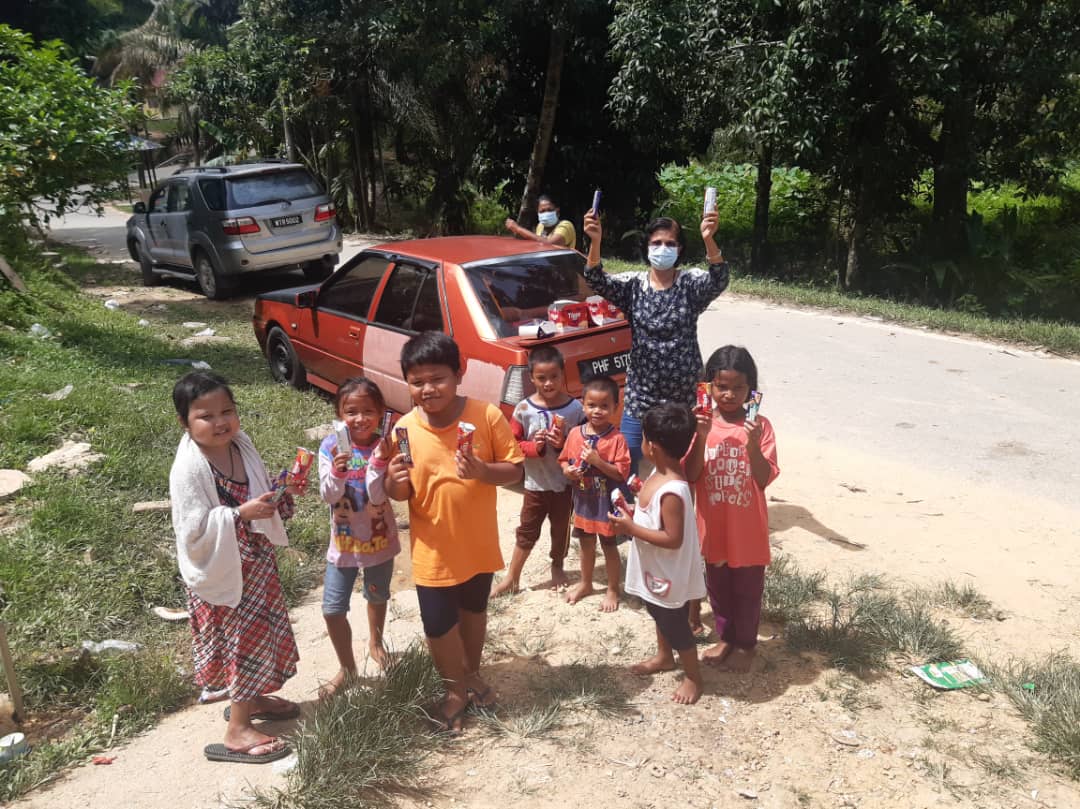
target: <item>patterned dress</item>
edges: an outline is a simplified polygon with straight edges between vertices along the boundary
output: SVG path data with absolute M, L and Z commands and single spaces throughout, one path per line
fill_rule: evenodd
M 295 672 L 299 656 L 291 628 L 278 574 L 274 547 L 263 534 L 252 531 L 247 523 L 236 518 L 236 535 L 241 559 L 243 586 L 241 601 L 235 608 L 209 604 L 189 589 L 189 611 L 193 637 L 193 653 L 196 684 L 216 690 L 228 688 L 230 699 L 237 702 L 248 701 L 278 690 Z M 215 469 L 213 473 L 221 504 L 236 508 L 249 499 L 248 486 L 229 479 Z M 279 506 L 279 514 L 285 519 L 293 515 L 292 497 L 286 494 Z
M 648 271 L 608 275 L 601 265 L 583 270 L 584 279 L 594 291 L 623 310 L 631 328 L 631 360 L 626 381 L 624 411 L 639 419 L 650 406 L 665 401 L 674 401 L 693 406 L 697 384 L 703 372 L 703 363 L 697 337 L 697 320 L 707 306 L 727 288 L 729 277 L 727 263 L 709 265 L 708 270 L 679 269 L 672 286 L 665 290 L 651 289 Z

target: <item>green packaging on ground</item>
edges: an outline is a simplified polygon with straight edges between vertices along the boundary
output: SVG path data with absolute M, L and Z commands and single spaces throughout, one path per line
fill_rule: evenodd
M 988 680 L 978 667 L 968 659 L 933 663 L 909 667 L 917 676 L 932 687 L 944 690 L 954 690 L 984 683 Z

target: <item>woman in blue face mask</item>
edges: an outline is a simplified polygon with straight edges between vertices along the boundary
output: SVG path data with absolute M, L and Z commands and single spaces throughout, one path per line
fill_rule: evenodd
M 558 206 L 550 196 L 541 194 L 538 198 L 538 224 L 536 230 L 532 232 L 521 226 L 511 218 L 505 219 L 505 226 L 507 230 L 519 237 L 556 246 L 563 246 L 576 249 L 576 232 L 572 222 L 560 219 Z
M 590 210 L 585 214 L 584 231 L 591 241 L 584 271 L 585 280 L 594 291 L 622 309 L 628 320 L 632 335 L 630 367 L 627 373 L 621 429 L 631 453 L 632 466 L 636 471 L 641 459 L 641 415 L 653 405 L 665 401 L 676 401 L 694 407 L 697 382 L 701 379 L 703 363 L 697 336 L 697 318 L 728 285 L 728 267 L 715 240 L 718 218 L 716 211 L 706 214 L 700 225 L 708 262 L 708 269 L 683 269 L 678 265 L 685 246 L 685 238 L 679 223 L 667 217 L 657 218 L 646 227 L 642 251 L 649 265 L 648 271 L 610 275 L 603 271 L 600 254 L 602 230 L 599 218 Z

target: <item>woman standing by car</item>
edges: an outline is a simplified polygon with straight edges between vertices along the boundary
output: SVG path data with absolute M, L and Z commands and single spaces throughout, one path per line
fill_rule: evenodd
M 538 224 L 534 233 L 521 226 L 511 218 L 505 219 L 505 226 L 507 230 L 520 238 L 536 241 L 555 246 L 563 246 L 576 249 L 576 232 L 573 225 L 569 220 L 561 219 L 558 204 L 549 196 L 545 194 L 538 197 Z
M 584 232 L 591 239 L 583 277 L 594 291 L 623 310 L 631 329 L 630 367 L 627 373 L 621 429 L 631 453 L 632 467 L 636 470 L 641 458 L 641 415 L 650 407 L 663 401 L 676 401 L 693 407 L 697 383 L 701 377 L 703 362 L 697 338 L 697 319 L 710 303 L 724 291 L 729 281 L 728 267 L 715 240 L 718 218 L 716 211 L 705 214 L 699 229 L 705 245 L 708 269 L 681 269 L 678 265 L 685 246 L 685 237 L 679 223 L 667 217 L 656 218 L 645 229 L 643 247 L 649 266 L 647 271 L 609 275 L 603 269 L 600 256 L 602 226 L 596 213 L 590 209 L 584 220 Z

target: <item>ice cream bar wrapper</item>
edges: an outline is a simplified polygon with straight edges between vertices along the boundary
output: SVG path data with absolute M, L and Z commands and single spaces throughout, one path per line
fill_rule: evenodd
M 550 429 L 552 425 L 553 414 L 546 410 L 542 409 L 538 411 L 542 425 L 541 429 L 546 430 Z
M 753 391 L 751 394 L 751 398 L 748 404 L 746 419 L 752 421 L 756 421 L 763 397 L 762 393 L 758 391 Z
M 350 432 L 347 423 L 341 420 L 333 420 L 333 427 L 336 437 L 338 453 L 347 452 L 351 452 L 352 446 Z
M 385 410 L 383 415 L 380 428 L 380 435 L 387 437 L 389 436 L 393 421 L 393 411 L 389 410 Z
M 523 338 L 532 339 L 542 339 L 556 334 L 557 327 L 555 323 L 549 320 L 534 319 L 518 325 L 518 336 Z
M 278 503 L 284 496 L 287 490 L 287 481 L 289 470 L 283 469 L 274 480 L 271 487 L 272 495 L 271 502 Z
M 716 210 L 717 190 L 715 187 L 705 187 L 704 214 L 707 214 Z
M 548 320 L 554 324 L 556 332 L 575 331 L 589 326 L 589 308 L 587 303 L 565 299 L 553 302 L 548 308 Z
M 565 428 L 565 419 L 562 415 L 555 413 L 550 414 L 551 427 L 558 429 L 562 433 Z
M 617 516 L 621 516 L 624 514 L 629 514 L 629 507 L 624 495 L 620 489 L 616 488 L 611 493 L 610 497 L 612 508 L 612 512 Z
M 310 451 L 302 447 L 298 447 L 292 468 L 290 472 L 293 478 L 293 485 L 301 489 L 305 488 L 307 484 L 307 476 L 312 464 L 314 456 Z
M 407 466 L 411 468 L 413 465 L 413 460 L 411 454 L 411 449 L 408 436 L 407 428 L 401 427 L 396 427 L 394 431 L 398 452 L 402 455 Z
M 625 319 L 623 312 L 616 306 L 602 297 L 594 295 L 587 298 L 586 303 L 589 313 L 589 318 L 594 325 L 601 326 L 621 320 Z
M 474 443 L 475 425 L 467 422 L 459 422 L 458 429 L 457 447 L 459 452 L 463 455 L 471 455 L 473 452 Z
M 592 211 L 594 215 L 598 213 L 600 205 L 601 197 L 601 189 L 595 189 L 592 204 Z
M 597 445 L 598 439 L 596 436 L 588 436 L 585 441 L 579 454 L 578 465 L 581 470 L 585 469 L 588 465 L 586 459 L 591 452 Z
M 635 474 L 631 474 L 627 481 L 627 488 L 636 496 L 641 490 L 643 486 L 643 481 Z
M 696 397 L 696 411 L 703 414 L 710 414 L 712 411 L 712 402 L 709 390 L 709 384 L 706 382 L 699 382 L 697 386 Z

